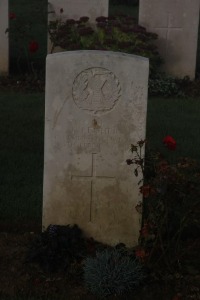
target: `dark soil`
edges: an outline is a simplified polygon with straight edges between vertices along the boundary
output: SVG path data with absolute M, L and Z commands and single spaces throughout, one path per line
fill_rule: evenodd
M 28 263 L 26 259 L 28 251 L 37 234 L 33 233 L 6 233 L 0 232 L 0 299 L 24 299 L 28 300 L 30 296 L 30 299 L 65 299 L 74 300 L 83 299 L 87 300 L 99 299 L 86 290 L 82 277 L 82 268 L 81 263 L 72 265 L 68 272 L 52 273 L 46 273 L 36 264 Z M 155 299 L 164 300 L 179 300 L 200 299 L 200 274 L 198 270 L 194 270 L 183 275 L 178 274 L 161 280 L 151 275 L 141 287 L 129 294 L 118 297 L 114 296 L 106 298 L 108 299 L 118 299 L 151 300 Z M 9 298 L 3 298 L 7 296 Z

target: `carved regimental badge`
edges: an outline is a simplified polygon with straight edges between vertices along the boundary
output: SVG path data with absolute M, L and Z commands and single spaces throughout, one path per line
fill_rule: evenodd
M 83 71 L 76 77 L 73 84 L 73 88 L 72 92 L 74 101 L 78 108 L 87 112 L 94 115 L 100 115 L 112 110 L 119 100 L 121 95 L 121 89 L 120 84 L 118 80 L 114 74 L 110 71 L 106 69 L 102 68 L 91 68 Z

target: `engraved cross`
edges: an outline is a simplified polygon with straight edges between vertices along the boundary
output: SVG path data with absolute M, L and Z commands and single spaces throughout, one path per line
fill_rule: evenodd
M 166 54 L 165 54 L 167 57 L 169 42 L 169 34 L 171 30 L 180 30 L 184 29 L 182 27 L 178 27 L 171 25 L 171 19 L 172 15 L 173 14 L 169 13 L 167 15 L 167 26 L 165 26 L 153 27 L 156 29 L 161 29 L 166 30 L 166 35 L 165 37 L 166 41 L 166 45 L 165 50 Z
M 81 176 L 83 175 L 73 175 L 71 176 L 71 180 L 78 180 L 85 181 L 85 180 L 90 182 L 90 217 L 89 221 L 92 222 L 92 209 L 95 191 L 95 184 L 96 180 L 103 179 L 108 179 L 115 180 L 115 177 L 107 176 L 98 176 L 96 173 L 96 154 L 98 153 L 92 153 L 91 163 L 92 163 L 91 171 L 91 175 Z

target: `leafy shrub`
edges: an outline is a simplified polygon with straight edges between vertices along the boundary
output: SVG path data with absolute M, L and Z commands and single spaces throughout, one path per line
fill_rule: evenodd
M 166 75 L 168 74 L 157 72 L 156 74 L 152 74 L 152 75 L 149 79 L 149 95 L 152 96 L 158 96 L 169 97 L 173 96 L 180 97 L 184 97 L 188 96 L 192 97 L 196 97 L 200 96 L 200 80 L 192 80 L 187 76 L 181 79 L 182 78 L 178 78 L 171 76 Z
M 101 252 L 97 252 L 96 257 L 89 257 L 85 260 L 84 269 L 84 278 L 87 288 L 93 293 L 100 297 L 105 297 L 109 295 L 119 295 L 127 292 L 137 287 L 145 277 L 142 267 L 138 260 L 132 257 L 125 252 L 120 249 L 113 248 L 115 249 L 106 249 Z
M 149 95 L 151 96 L 155 96 L 172 97 L 170 96 L 183 97 L 185 94 L 183 88 L 183 83 L 181 82 L 185 82 L 185 79 L 179 79 L 172 76 L 167 76 L 166 74 L 162 73 L 157 73 L 156 76 L 152 76 L 149 80 Z
M 72 226 L 68 225 L 66 226 L 54 225 L 50 225 L 47 230 L 40 234 L 33 243 L 28 254 L 27 258 L 28 262 L 34 262 L 38 263 L 46 271 L 58 271 L 60 268 L 65 270 L 69 267 L 71 263 L 80 259 L 85 255 L 86 247 L 85 240 L 82 233 L 81 229 L 76 225 Z
M 200 95 L 200 79 L 193 80 L 193 81 L 188 78 L 190 77 L 185 77 L 184 79 L 180 81 L 180 86 L 182 90 L 185 94 L 185 95 L 193 97 L 199 97 Z
M 173 160 L 173 155 L 170 160 L 165 158 L 161 153 L 147 150 L 145 160 L 143 156 L 145 141 L 140 141 L 135 145 L 131 145 L 131 150 L 134 158 L 126 160 L 128 165 L 132 165 L 135 176 L 138 176 L 139 169 L 143 175 L 143 180 L 139 182 L 140 188 L 140 192 L 143 196 L 143 203 L 138 203 L 136 208 L 139 213 L 143 213 L 143 225 L 140 232 L 139 245 L 136 251 L 136 256 L 138 257 L 149 266 L 153 268 L 157 267 L 171 273 L 180 272 L 185 263 L 184 257 L 189 257 L 192 249 L 198 240 L 200 225 L 199 219 L 200 203 L 200 166 L 193 160 L 189 158 L 181 158 L 177 160 Z M 167 136 L 162 140 L 168 151 L 175 151 L 177 146 L 176 140 L 172 136 Z M 191 237 L 193 240 L 191 244 Z
M 90 27 L 89 18 L 85 17 L 81 17 L 78 21 L 71 19 L 62 22 L 62 18 L 55 21 L 50 22 L 49 27 L 49 32 L 52 45 L 52 53 L 57 45 L 66 50 L 106 50 L 124 52 L 150 58 L 150 73 L 155 72 L 162 61 L 155 45 L 153 42 L 157 38 L 157 34 L 148 32 L 144 27 L 138 25 L 133 18 L 125 15 L 120 16 L 100 17 L 96 18 L 96 27 Z

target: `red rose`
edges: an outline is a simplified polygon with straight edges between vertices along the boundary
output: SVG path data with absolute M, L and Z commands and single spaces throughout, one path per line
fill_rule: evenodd
M 143 237 L 147 237 L 149 234 L 149 226 L 146 222 L 141 229 L 140 231 L 140 235 Z
M 167 148 L 171 150 L 175 150 L 176 148 L 176 141 L 172 138 L 174 137 L 168 136 L 166 136 L 163 140 L 163 142 Z
M 39 46 L 38 42 L 34 41 L 31 41 L 29 44 L 29 51 L 32 53 L 34 53 L 38 50 Z
M 144 198 L 148 198 L 149 197 L 151 188 L 150 185 L 144 185 L 140 187 L 140 193 L 142 193 Z
M 169 167 L 169 163 L 165 160 L 161 160 L 158 164 L 157 167 L 157 171 L 162 173 L 166 173 L 168 171 Z
M 137 250 L 136 248 L 135 255 L 135 256 L 141 260 L 143 263 L 145 260 L 149 255 L 149 253 L 147 253 L 144 249 L 138 248 Z
M 12 12 L 9 14 L 9 19 L 11 20 L 16 19 L 16 14 Z

